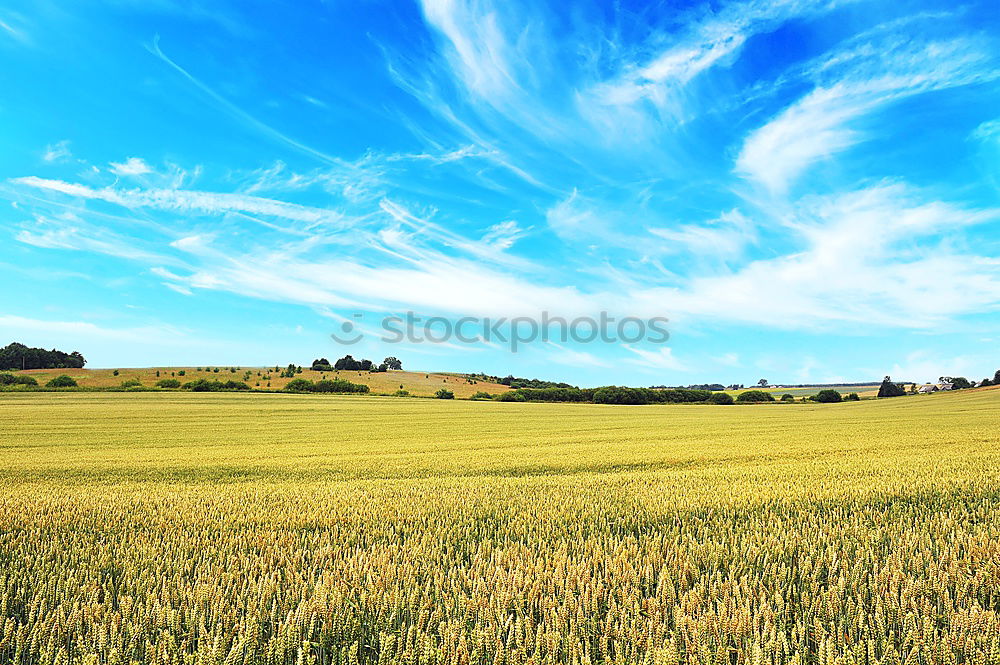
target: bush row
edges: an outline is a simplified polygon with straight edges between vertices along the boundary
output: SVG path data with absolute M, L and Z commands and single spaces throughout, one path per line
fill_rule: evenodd
M 237 391 L 247 391 L 251 388 L 246 383 L 239 381 L 231 380 L 223 382 L 215 380 L 199 379 L 183 384 L 181 388 L 195 392 Z
M 357 384 L 340 379 L 322 380 L 315 382 L 306 379 L 299 378 L 291 380 L 283 389 L 288 392 L 307 393 L 368 393 L 370 389 L 368 385 Z
M 619 386 L 605 386 L 597 388 L 523 388 L 503 393 L 495 397 L 485 392 L 478 392 L 472 396 L 472 400 L 489 399 L 507 402 L 539 401 L 544 402 L 587 402 L 603 404 L 626 404 L 635 405 L 665 403 L 704 403 L 720 405 L 764 403 L 777 401 L 771 392 L 760 390 L 750 390 L 740 393 L 735 399 L 728 393 L 697 389 L 666 389 L 634 388 Z M 843 398 L 837 391 L 824 390 L 810 400 L 821 402 L 853 401 L 859 399 L 855 392 Z M 783 402 L 794 401 L 794 396 L 787 394 L 782 397 Z

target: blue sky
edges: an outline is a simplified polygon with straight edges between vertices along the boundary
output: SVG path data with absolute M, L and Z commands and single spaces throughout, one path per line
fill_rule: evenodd
M 538 376 L 588 385 L 837 381 L 882 378 L 928 380 L 945 373 L 980 378 L 1000 367 L 1000 16 L 995 3 L 802 1 L 697 3 L 359 2 L 236 3 L 180 1 L 15 2 L 0 7 L 0 275 L 0 338 L 83 352 L 93 366 L 307 363 L 317 356 L 399 356 L 408 368 Z M 558 316 L 669 316 L 670 344 L 537 342 L 515 354 L 495 343 L 387 345 L 378 339 L 379 317 L 411 310 L 423 316 L 536 317 L 543 310 Z M 347 349 L 329 338 L 345 320 L 358 321 L 367 338 Z

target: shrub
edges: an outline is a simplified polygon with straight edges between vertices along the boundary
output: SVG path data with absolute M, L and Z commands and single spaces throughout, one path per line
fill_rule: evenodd
M 181 384 L 179 380 L 170 378 L 172 379 L 162 379 L 156 383 L 156 387 L 163 388 L 173 389 L 180 388 Z
M 786 394 L 782 395 L 780 399 L 781 402 L 794 402 L 795 399 L 793 395 L 786 393 Z
M 321 380 L 313 384 L 312 391 L 323 393 L 366 393 L 370 390 L 369 386 L 362 384 L 356 384 L 340 379 L 334 379 L 332 380 Z M 296 379 L 293 381 L 302 381 L 302 379 Z
M 67 375 L 60 375 L 47 382 L 45 387 L 54 388 L 62 388 L 77 387 L 78 385 L 76 381 L 71 377 Z
M 822 403 L 837 403 L 843 401 L 841 393 L 833 389 L 825 389 L 818 392 L 815 397 L 815 401 Z
M 137 387 L 141 387 L 141 382 L 137 379 L 130 379 L 122 382 L 120 387 L 125 389 Z
M 526 400 L 523 394 L 517 391 L 511 391 L 499 394 L 495 399 L 501 402 L 525 402 Z
M 479 391 L 472 395 L 470 399 L 475 400 L 489 400 L 494 397 L 489 393 L 484 391 Z
M 370 389 L 368 385 L 356 384 L 341 379 L 323 380 L 314 383 L 309 380 L 301 378 L 297 378 L 288 382 L 283 390 L 290 392 L 346 393 L 368 393 Z
M 211 381 L 202 378 L 183 384 L 181 388 L 185 389 L 200 392 L 218 390 L 219 382 Z
M 37 380 L 31 376 L 23 375 L 16 375 L 5 373 L 0 375 L 0 385 L 18 385 L 37 386 L 38 384 Z
M 197 392 L 228 391 L 236 390 L 241 391 L 250 390 L 250 388 L 246 383 L 232 380 L 224 382 L 202 379 L 198 379 L 184 384 L 180 387 Z
M 394 396 L 401 397 L 409 396 L 410 393 L 406 390 L 405 389 L 402 389 L 395 391 Z
M 770 392 L 759 390 L 750 390 L 740 394 L 735 401 L 741 403 L 760 403 L 773 402 L 775 401 L 774 397 Z
M 857 392 L 854 392 L 850 393 L 846 396 L 844 398 L 845 401 L 860 401 L 860 397 Z
M 118 369 L 115 369 L 113 372 L 113 376 L 119 376 L 120 373 Z
M 297 378 L 288 382 L 285 386 L 284 390 L 290 392 L 311 392 L 314 388 L 313 382 L 309 380 L 301 378 Z
M 735 402 L 733 398 L 730 394 L 723 392 L 715 392 L 709 397 L 708 401 L 713 404 L 720 405 L 731 405 Z
M 435 392 L 435 398 L 440 399 L 454 399 L 454 394 L 452 391 L 445 388 L 441 388 Z
M 180 370 L 176 372 L 178 376 L 184 376 L 186 375 L 186 371 L 184 370 Z

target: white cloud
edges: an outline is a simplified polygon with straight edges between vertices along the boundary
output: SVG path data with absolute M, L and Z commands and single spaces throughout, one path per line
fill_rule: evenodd
M 467 87 L 476 94 L 488 100 L 495 100 L 517 85 L 509 62 L 510 50 L 500 24 L 500 17 L 497 11 L 481 11 L 481 6 L 459 0 L 423 0 L 422 7 L 426 20 L 446 37 L 450 46 L 449 59 Z
M 636 289 L 630 294 L 641 311 L 655 306 L 673 314 L 791 328 L 825 325 L 838 322 L 869 326 L 909 327 L 934 327 L 959 315 L 996 310 L 1000 304 L 1000 268 L 990 259 L 953 253 L 941 239 L 973 225 L 1000 220 L 1000 209 L 967 209 L 936 201 L 924 202 L 918 193 L 899 185 L 884 185 L 855 192 L 798 202 L 796 216 L 784 222 L 806 242 L 804 250 L 771 259 L 759 259 L 729 274 L 694 277 L 682 288 L 660 288 Z
M 55 219 L 36 217 L 34 224 L 17 232 L 15 238 L 20 242 L 44 249 L 60 249 L 93 252 L 133 260 L 172 263 L 174 261 L 155 252 L 136 247 L 131 240 L 109 230 L 93 227 L 70 216 L 62 219 Z
M 677 371 L 682 371 L 686 368 L 673 354 L 672 349 L 668 347 L 660 347 L 655 350 L 644 349 L 625 344 L 624 348 L 638 356 L 638 358 L 626 360 L 629 363 L 652 369 L 665 369 Z
M 990 141 L 1000 143 L 1000 118 L 981 123 L 973 132 L 971 137 L 983 141 Z
M 98 189 L 62 181 L 29 176 L 15 179 L 11 182 L 34 188 L 58 192 L 72 196 L 88 199 L 100 200 L 130 208 L 146 207 L 184 212 L 200 212 L 210 214 L 237 212 L 268 215 L 305 223 L 310 227 L 321 225 L 341 225 L 344 217 L 336 211 L 241 194 L 171 189 L 126 190 L 107 187 Z
M 676 228 L 650 228 L 649 232 L 668 241 L 668 246 L 664 249 L 668 253 L 688 253 L 700 257 L 710 257 L 717 256 L 725 258 L 739 256 L 747 245 L 756 242 L 756 233 L 753 223 L 745 216 L 737 210 L 731 210 L 704 225 L 682 225 Z
M 526 233 L 526 229 L 521 229 L 517 222 L 512 220 L 509 220 L 492 225 L 481 238 L 481 242 L 499 250 L 505 250 L 510 248 L 519 239 Z
M 45 162 L 53 163 L 62 161 L 72 156 L 69 146 L 69 140 L 62 140 L 54 144 L 48 145 L 42 157 Z
M 30 46 L 32 43 L 32 37 L 24 26 L 25 18 L 21 15 L 14 12 L 6 12 L 0 15 L 0 35 L 5 34 L 21 44 Z
M 924 194 L 901 185 L 882 185 L 846 194 L 802 199 L 778 220 L 800 248 L 780 256 L 755 260 L 734 270 L 670 277 L 675 286 L 663 286 L 639 272 L 640 263 L 593 273 L 594 283 L 590 289 L 567 286 L 563 272 L 544 268 L 498 250 L 520 227 L 501 225 L 477 242 L 448 230 L 388 199 L 379 202 L 382 228 L 356 230 L 332 252 L 315 251 L 333 241 L 316 223 L 327 215 L 340 220 L 339 213 L 246 195 L 183 191 L 94 189 L 60 181 L 24 178 L 13 183 L 134 207 L 141 205 L 219 215 L 246 210 L 305 221 L 303 238 L 274 244 L 239 242 L 238 229 L 173 228 L 163 244 L 185 252 L 184 261 L 156 252 L 156 245 L 82 224 L 78 219 L 44 220 L 19 232 L 17 239 L 40 247 L 85 250 L 126 257 L 156 266 L 181 266 L 185 269 L 157 275 L 180 288 L 222 290 L 257 298 L 315 306 L 342 306 L 383 310 L 414 309 L 429 314 L 517 316 L 549 311 L 568 317 L 606 310 L 609 302 L 631 315 L 744 322 L 779 328 L 819 327 L 839 323 L 861 326 L 935 328 L 960 315 L 995 310 L 1000 304 L 1000 264 L 992 259 L 956 253 L 946 241 L 972 226 L 1000 219 L 1000 209 L 971 209 L 927 199 Z M 729 212 L 704 229 L 680 227 L 665 236 L 704 253 L 714 248 L 734 253 L 751 234 L 748 220 Z M 563 231 L 600 221 L 581 212 L 580 202 L 572 195 L 550 218 L 562 216 Z
M 712 359 L 719 364 L 729 367 L 741 367 L 742 365 L 738 354 L 730 352 L 714 358 Z
M 212 239 L 212 236 L 204 234 L 197 234 L 183 237 L 170 243 L 171 246 L 186 252 L 193 253 L 203 252 L 205 250 Z
M 550 341 L 543 347 L 547 350 L 552 349 L 545 353 L 546 360 L 559 364 L 577 367 L 581 366 L 606 368 L 612 366 L 608 362 L 600 358 L 589 352 L 570 349 Z
M 131 157 L 124 162 L 118 163 L 113 162 L 109 164 L 111 171 L 116 174 L 122 176 L 137 176 L 152 173 L 152 169 L 141 158 Z
M 826 58 L 811 71 L 819 83 L 815 88 L 746 138 L 736 162 L 736 171 L 758 182 L 774 193 L 783 193 L 809 166 L 844 150 L 866 139 L 865 135 L 850 123 L 886 104 L 916 94 L 990 80 L 999 74 L 985 66 L 989 61 L 989 49 L 976 42 L 964 39 L 926 44 L 919 42 L 909 43 L 893 37 L 880 42 L 856 45 Z
M 859 133 L 845 127 L 844 123 L 860 114 L 876 102 L 872 99 L 859 99 L 845 93 L 842 86 L 832 89 L 817 89 L 782 113 L 779 117 L 755 132 L 746 140 L 736 163 L 737 170 L 755 179 L 773 192 L 783 192 L 789 183 L 810 164 L 849 147 L 860 140 Z
M 189 289 L 181 285 L 169 282 L 162 282 L 163 285 L 172 290 L 183 295 L 192 296 L 193 292 Z

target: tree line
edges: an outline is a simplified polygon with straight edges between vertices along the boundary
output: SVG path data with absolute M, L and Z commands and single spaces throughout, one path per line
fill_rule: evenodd
M 339 370 L 354 371 L 364 371 L 385 372 L 391 370 L 402 370 L 402 363 L 398 358 L 391 356 L 384 359 L 382 363 L 375 365 L 372 360 L 364 359 L 355 359 L 349 354 L 331 364 L 329 360 L 325 358 L 319 358 L 314 360 L 310 368 L 315 371 L 335 371 Z
M 82 368 L 86 363 L 85 358 L 77 351 L 67 353 L 54 349 L 33 348 L 17 342 L 13 342 L 0 350 L 0 370 L 15 370 L 69 368 Z

